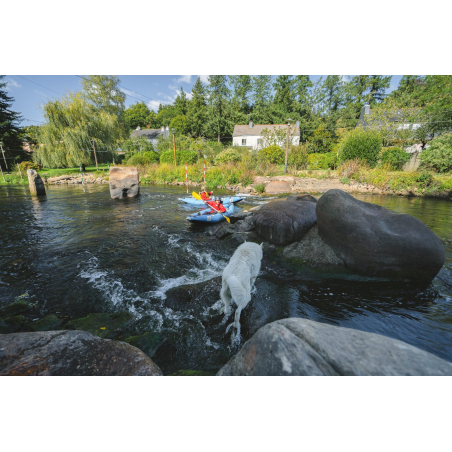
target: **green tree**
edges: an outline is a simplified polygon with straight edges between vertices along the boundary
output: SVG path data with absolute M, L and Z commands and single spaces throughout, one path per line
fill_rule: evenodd
M 6 76 L 2 75 L 0 77 L 0 139 L 3 143 L 3 147 L 8 164 L 8 168 L 10 168 L 16 157 L 18 161 L 26 159 L 26 152 L 22 150 L 21 130 L 19 127 L 18 122 L 22 119 L 19 113 L 10 110 L 11 107 L 15 99 L 7 95 L 5 88 L 7 84 L 1 80 Z M 0 154 L 0 160 L 2 168 L 6 169 L 3 159 L 3 155 Z
M 157 114 L 152 110 L 151 110 L 146 120 L 146 127 L 152 129 L 159 128 L 159 125 L 157 125 L 157 121 L 156 120 Z
M 279 75 L 276 80 L 273 84 L 273 88 L 275 89 L 275 94 L 273 102 L 276 107 L 285 114 L 289 114 L 293 111 L 294 107 L 294 97 L 295 99 L 294 84 L 295 81 L 292 75 Z
M 183 135 L 187 133 L 188 131 L 188 124 L 186 119 L 184 115 L 178 115 L 172 120 L 169 126 L 170 131 L 172 131 L 173 127 L 175 129 L 175 133 L 179 135 Z
M 252 94 L 251 98 L 253 103 L 252 118 L 256 124 L 267 124 L 272 123 L 271 117 L 269 111 L 269 107 L 272 101 L 272 75 L 257 75 L 252 77 Z
M 175 111 L 177 112 L 177 115 L 186 115 L 186 114 L 188 110 L 188 100 L 185 92 L 182 86 L 180 92 L 176 98 L 174 104 Z
M 421 98 L 425 86 L 425 82 L 423 78 L 417 75 L 404 75 L 400 81 L 397 89 L 390 93 L 387 99 L 393 101 L 398 107 L 405 108 L 422 107 L 423 105 Z
M 233 87 L 233 91 L 232 104 L 234 108 L 238 110 L 242 113 L 246 114 L 250 113 L 251 109 L 251 101 L 250 97 L 252 88 L 252 80 L 250 75 L 235 75 L 229 77 L 230 82 Z
M 328 113 L 337 111 L 342 107 L 344 102 L 343 81 L 341 75 L 328 75 L 324 82 L 322 87 L 325 93 L 325 103 L 326 109 Z
M 169 125 L 174 118 L 178 115 L 177 111 L 173 105 L 164 105 L 159 111 L 155 119 L 155 124 L 158 126 L 155 128 L 159 128 L 162 126 L 169 126 Z
M 309 88 L 312 88 L 313 84 L 308 75 L 297 75 L 294 80 L 295 110 L 300 116 L 305 116 L 309 115 L 310 111 L 309 104 Z
M 192 98 L 189 105 L 187 115 L 187 125 L 191 135 L 195 137 L 200 137 L 204 135 L 204 129 L 207 117 L 206 89 L 199 76 L 192 89 Z
M 94 106 L 98 110 L 106 111 L 107 113 L 121 116 L 124 110 L 124 104 L 126 96 L 119 88 L 120 79 L 116 76 L 102 75 L 89 75 L 82 78 L 83 96 L 85 100 Z
M 209 102 L 208 117 L 206 125 L 206 134 L 210 137 L 216 136 L 219 143 L 222 135 L 232 135 L 232 130 L 234 125 L 231 116 L 231 110 L 229 102 L 230 98 L 230 91 L 227 85 L 227 75 L 209 75 L 209 86 L 208 90 L 209 96 Z
M 43 107 L 46 124 L 42 126 L 41 137 L 43 146 L 38 146 L 34 154 L 34 159 L 46 167 L 74 167 L 82 163 L 89 164 L 94 164 L 93 141 L 98 152 L 97 159 L 99 163 L 103 162 L 112 161 L 113 153 L 117 146 L 121 137 L 121 130 L 118 116 L 96 108 L 85 100 L 80 93 L 66 95 L 62 100 L 50 101 Z
M 124 120 L 130 131 L 131 130 L 135 130 L 138 126 L 141 128 L 145 128 L 148 123 L 148 119 L 151 112 L 147 105 L 143 102 L 138 102 L 140 103 L 136 103 L 125 110 L 124 115 Z

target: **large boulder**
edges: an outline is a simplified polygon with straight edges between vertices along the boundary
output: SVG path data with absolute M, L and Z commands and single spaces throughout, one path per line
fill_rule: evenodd
M 289 318 L 268 324 L 258 330 L 244 345 L 240 352 L 225 365 L 217 374 L 221 376 L 281 376 L 285 375 L 304 376 L 368 375 L 378 376 L 389 375 L 393 376 L 402 375 L 452 375 L 452 364 L 429 353 L 401 341 L 375 334 L 316 322 L 307 319 Z
M 291 192 L 291 188 L 287 181 L 272 181 L 266 185 L 265 188 L 265 192 L 268 194 L 280 194 L 289 193 Z
M 318 202 L 318 199 L 315 197 L 309 194 L 303 194 L 301 195 L 291 195 L 287 197 L 287 200 L 290 201 L 304 201 L 316 203 Z
M 137 348 L 125 343 L 106 339 L 102 339 L 90 333 L 82 331 L 52 331 L 43 332 L 19 333 L 0 335 L 0 375 L 42 375 L 75 376 L 139 375 L 154 376 L 162 375 L 160 368 L 144 353 Z
M 318 223 L 318 231 L 320 236 L 350 268 L 368 276 L 387 276 L 395 278 L 422 279 L 432 279 L 439 272 L 445 261 L 446 253 L 440 239 L 423 223 L 410 215 L 398 214 L 379 206 L 358 200 L 341 190 L 333 189 L 324 194 L 318 201 L 316 211 Z
M 110 167 L 109 174 L 109 178 L 110 194 L 112 199 L 131 197 L 135 197 L 139 195 L 139 178 L 138 169 L 134 167 Z
M 44 183 L 41 178 L 37 171 L 32 169 L 28 169 L 30 170 L 27 170 L 27 174 L 29 182 L 29 188 L 32 195 L 46 195 L 46 191 L 45 188 Z
M 307 232 L 316 222 L 316 204 L 312 202 L 292 201 L 272 201 L 253 214 L 253 220 L 256 231 L 259 236 L 272 243 L 278 245 L 287 245 L 302 238 Z

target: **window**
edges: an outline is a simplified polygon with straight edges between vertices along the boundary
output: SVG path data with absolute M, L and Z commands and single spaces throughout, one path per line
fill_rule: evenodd
M 257 139 L 257 145 L 260 146 L 261 146 L 262 142 L 262 139 Z
M 242 146 L 246 146 L 246 139 L 242 139 Z

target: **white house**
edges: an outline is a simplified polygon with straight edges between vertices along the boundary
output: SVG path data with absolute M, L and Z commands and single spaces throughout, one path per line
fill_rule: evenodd
M 168 137 L 169 135 L 169 126 L 164 127 L 163 125 L 160 129 L 142 129 L 138 126 L 136 130 L 132 131 L 130 138 L 146 138 L 150 142 L 151 142 L 155 149 L 157 146 L 159 136 Z
M 265 129 L 271 133 L 277 130 L 287 131 L 287 124 L 264 124 L 254 125 L 251 120 L 248 125 L 235 125 L 233 133 L 233 146 L 240 146 L 255 149 L 261 149 L 263 145 L 263 139 L 262 134 Z M 293 145 L 298 145 L 300 142 L 300 132 L 299 121 L 297 121 L 295 127 L 291 125 L 289 140 Z M 286 136 L 285 134 L 282 142 L 278 143 L 278 146 L 285 147 L 286 143 Z

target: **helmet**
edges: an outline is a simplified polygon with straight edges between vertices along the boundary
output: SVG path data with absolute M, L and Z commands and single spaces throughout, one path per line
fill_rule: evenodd
M 213 196 L 212 199 L 214 201 L 218 201 L 219 199 L 219 197 Z
M 217 197 L 217 201 L 220 201 L 218 202 L 223 203 L 223 201 L 221 197 Z
M 206 191 L 206 187 L 204 186 L 202 186 L 201 189 L 201 191 Z

